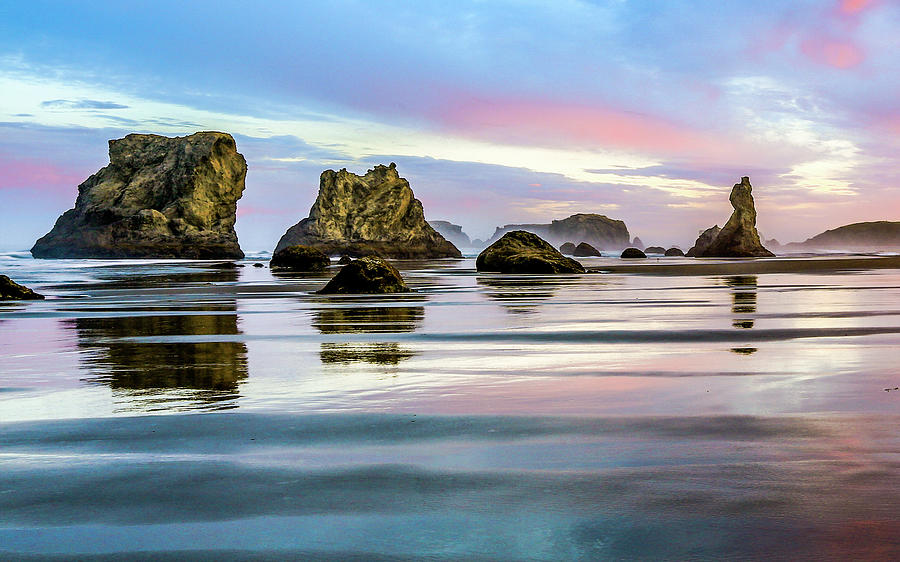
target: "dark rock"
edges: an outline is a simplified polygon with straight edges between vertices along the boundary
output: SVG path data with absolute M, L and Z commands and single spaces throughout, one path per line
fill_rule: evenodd
M 260 262 L 255 262 L 253 265 L 253 267 L 258 268 L 263 268 L 264 266 L 264 264 Z
M 472 247 L 472 242 L 469 237 L 462 230 L 462 226 L 445 221 L 437 220 L 439 221 L 428 221 L 428 224 L 434 228 L 439 234 L 458 248 L 468 248 Z
M 682 257 L 686 254 L 679 248 L 672 247 L 666 250 L 664 254 L 667 257 Z
M 607 249 L 619 249 L 629 245 L 629 234 L 624 221 L 611 219 L 603 215 L 595 214 L 575 214 L 565 219 L 553 221 L 549 224 L 514 224 L 498 227 L 488 243 L 495 242 L 508 232 L 519 230 L 534 233 L 557 247 L 566 241 L 577 240 L 587 242 L 596 248 Z
M 640 258 L 647 258 L 646 254 L 638 248 L 626 248 L 622 253 L 620 257 L 625 259 Z
M 476 261 L 476 270 L 481 271 L 492 271 L 504 273 L 584 273 L 584 268 L 576 261 L 563 255 L 548 243 L 536 235 L 525 231 L 513 231 L 507 233 L 499 240 L 480 253 Z
M 666 250 L 662 247 L 658 246 L 652 246 L 645 248 L 644 252 L 648 254 L 664 254 Z
M 399 293 L 410 292 L 409 288 L 405 283 L 397 270 L 382 258 L 375 256 L 366 256 L 353 261 L 341 269 L 318 293 L 323 294 L 366 294 Z
M 329 257 L 317 249 L 312 247 L 300 245 L 293 245 L 275 252 L 270 262 L 270 269 L 297 271 L 323 271 L 329 266 L 331 262 Z
M 31 289 L 21 285 L 11 280 L 8 276 L 0 275 L 0 300 L 41 300 L 46 297 L 35 292 Z
M 708 247 L 697 255 L 703 257 L 774 257 L 774 254 L 762 245 L 756 226 L 757 215 L 752 194 L 752 188 L 748 177 L 742 177 L 741 182 L 733 186 L 730 198 L 734 211 L 726 224 Z
M 234 262 L 221 262 L 219 263 L 210 264 L 208 267 L 215 269 L 235 269 L 244 267 L 244 264 L 238 264 Z
M 582 241 L 575 249 L 572 255 L 579 257 L 585 257 L 600 256 L 601 254 L 598 250 L 591 245 Z
M 566 242 L 559 247 L 560 252 L 567 255 L 573 255 L 576 249 L 576 245 L 571 242 Z
M 689 250 L 686 255 L 689 257 L 699 257 L 712 242 L 714 240 L 721 230 L 717 225 L 714 226 L 702 231 L 699 235 L 693 246 Z
M 352 262 L 353 261 L 351 257 L 347 255 L 342 255 L 338 262 L 339 265 L 346 265 Z
M 310 211 L 309 216 L 287 230 L 278 243 L 276 251 L 297 244 L 312 246 L 329 255 L 347 254 L 351 256 L 378 255 L 394 258 L 428 258 L 461 257 L 460 251 L 426 222 L 421 202 L 415 198 L 407 180 L 399 176 L 394 163 L 389 166 L 378 165 L 361 177 L 344 169 L 337 172 L 328 169 L 321 174 L 318 196 Z
M 791 249 L 863 251 L 900 251 L 900 221 L 874 221 L 868 222 L 854 223 L 823 232 L 801 243 L 792 243 L 784 246 Z
M 35 258 L 171 257 L 207 259 L 243 257 L 234 228 L 237 201 L 242 195 L 247 168 L 243 156 L 237 152 L 234 139 L 226 133 L 201 132 L 189 136 L 170 138 L 154 135 L 132 134 L 121 139 L 109 141 L 110 164 L 91 176 L 80 185 L 75 207 L 61 215 L 52 230 L 36 242 L 31 251 Z

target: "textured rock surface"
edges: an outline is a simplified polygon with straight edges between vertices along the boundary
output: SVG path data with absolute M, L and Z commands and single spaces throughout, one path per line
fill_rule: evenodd
M 702 252 L 698 251 L 696 255 L 700 257 L 771 257 L 775 255 L 762 245 L 756 226 L 757 215 L 752 194 L 752 187 L 748 177 L 742 177 L 741 182 L 733 186 L 730 198 L 734 211 L 726 224 L 712 242 Z
M 428 224 L 433 228 L 444 238 L 452 243 L 458 248 L 469 248 L 473 247 L 472 241 L 467 234 L 464 233 L 461 226 L 445 221 L 428 221 Z
M 679 248 L 672 247 L 666 250 L 664 254 L 667 257 L 681 257 L 685 256 L 684 252 Z
M 689 257 L 699 257 L 718 235 L 721 230 L 717 225 L 714 226 L 702 231 L 699 235 L 693 246 L 689 250 L 686 255 Z
M 566 242 L 559 247 L 560 252 L 567 255 L 573 255 L 577 247 L 574 243 L 570 242 Z
M 664 254 L 665 252 L 665 248 L 658 246 L 652 246 L 645 248 L 644 252 L 648 254 L 652 253 L 655 254 Z
M 378 165 L 361 177 L 344 169 L 339 171 L 327 170 L 321 174 L 318 196 L 307 217 L 288 229 L 277 244 L 276 251 L 297 244 L 312 246 L 329 255 L 342 255 L 360 256 L 373 254 L 393 258 L 428 258 L 461 257 L 459 250 L 436 231 L 425 220 L 422 205 L 414 196 L 407 180 L 399 176 L 394 163 L 389 166 Z
M 846 250 L 857 251 L 890 250 L 895 251 L 900 250 L 900 221 L 875 221 L 850 224 L 826 231 L 811 238 L 802 243 L 794 243 L 788 244 L 784 247 L 790 249 L 823 250 Z
M 513 231 L 506 234 L 499 240 L 481 252 L 476 261 L 476 270 L 483 271 L 509 273 L 583 273 L 584 269 L 579 262 L 564 256 L 552 246 L 535 234 L 524 231 Z
M 305 271 L 322 271 L 330 265 L 330 261 L 329 257 L 317 249 L 311 247 L 299 245 L 294 245 L 275 252 L 270 262 L 270 268 L 274 270 Z
M 646 258 L 646 254 L 638 248 L 626 248 L 622 253 L 620 257 L 625 259 Z
M 11 280 L 8 276 L 0 275 L 0 300 L 40 300 L 45 298 L 31 289 L 21 285 Z
M 201 132 L 189 136 L 170 138 L 155 135 L 131 134 L 121 139 L 109 141 L 110 164 L 91 176 L 80 185 L 75 207 L 61 215 L 50 233 L 38 240 L 31 250 L 36 258 L 88 257 L 144 257 L 243 258 L 234 229 L 237 202 L 242 195 L 247 168 L 243 156 L 237 152 L 234 139 L 226 133 Z
M 596 248 L 589 244 L 584 242 L 580 242 L 576 247 L 572 255 L 576 257 L 584 257 L 601 256 L 600 252 Z
M 534 233 L 557 247 L 567 241 L 577 240 L 601 249 L 621 249 L 629 244 L 629 234 L 624 221 L 611 219 L 603 215 L 595 214 L 577 214 L 561 220 L 555 220 L 548 224 L 514 224 L 498 227 L 489 241 L 490 244 L 509 232 L 519 230 Z
M 399 293 L 410 292 L 409 288 L 405 283 L 396 268 L 378 256 L 366 256 L 355 260 L 345 266 L 318 292 L 322 294 L 366 294 Z

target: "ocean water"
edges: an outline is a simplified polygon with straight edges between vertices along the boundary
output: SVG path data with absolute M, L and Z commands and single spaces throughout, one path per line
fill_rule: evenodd
M 143 557 L 150 559 L 495 559 L 540 560 L 666 559 L 897 559 L 900 547 L 900 271 L 889 269 L 835 273 L 703 276 L 626 274 L 563 276 L 476 274 L 473 259 L 397 262 L 414 294 L 328 298 L 314 293 L 333 274 L 278 274 L 251 265 L 268 257 L 254 254 L 233 271 L 179 260 L 32 260 L 25 252 L 0 254 L 0 272 L 49 296 L 46 301 L 0 303 L 0 558 Z M 583 260 L 590 268 L 618 262 L 606 257 Z

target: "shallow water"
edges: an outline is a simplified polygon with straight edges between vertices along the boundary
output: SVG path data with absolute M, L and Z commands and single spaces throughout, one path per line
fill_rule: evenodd
M 20 555 L 142 553 L 175 558 L 261 554 L 269 557 L 579 559 L 896 557 L 900 552 L 900 389 L 900 353 L 900 271 L 710 276 L 593 275 L 548 277 L 475 274 L 473 259 L 398 263 L 415 294 L 381 297 L 325 297 L 312 294 L 333 274 L 275 276 L 266 268 L 212 269 L 207 262 L 36 260 L 6 253 L 0 257 L 0 271 L 50 297 L 45 301 L 0 305 L 0 553 Z M 601 267 L 618 259 L 584 259 L 588 267 Z

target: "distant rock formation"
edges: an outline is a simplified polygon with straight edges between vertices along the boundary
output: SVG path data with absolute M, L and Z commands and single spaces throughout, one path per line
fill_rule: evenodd
M 31 289 L 21 285 L 11 280 L 8 276 L 0 275 L 0 300 L 41 300 L 45 298 Z
M 366 256 L 355 260 L 343 267 L 318 293 L 323 294 L 378 294 L 411 292 L 406 284 L 397 270 L 382 258 L 375 256 Z
M 428 221 L 428 224 L 434 228 L 439 234 L 458 248 L 469 248 L 473 247 L 469 236 L 463 232 L 461 226 L 445 221 L 438 220 L 434 221 Z
M 560 252 L 567 255 L 573 255 L 576 249 L 576 245 L 571 242 L 566 242 L 559 247 Z
M 565 242 L 576 240 L 590 244 L 596 248 L 605 249 L 619 249 L 629 245 L 629 234 L 624 221 L 611 219 L 603 215 L 595 214 L 575 214 L 565 219 L 559 220 L 554 220 L 549 224 L 510 224 L 497 228 L 488 243 L 493 243 L 508 232 L 519 230 L 530 232 L 544 239 L 553 245 L 558 246 Z
M 700 257 L 706 249 L 718 235 L 721 230 L 717 225 L 713 226 L 701 232 L 694 244 L 687 253 L 686 256 L 691 257 Z
M 370 254 L 393 258 L 430 258 L 461 257 L 460 251 L 426 222 L 421 202 L 415 198 L 407 180 L 399 176 L 395 163 L 389 166 L 379 165 L 360 176 L 343 169 L 339 171 L 327 170 L 321 174 L 318 196 L 307 217 L 288 229 L 277 244 L 276 251 L 297 244 L 312 246 L 329 255 L 347 254 L 354 257 Z
M 631 247 L 633 248 L 626 248 L 622 253 L 620 257 L 622 258 L 629 259 L 645 258 L 647 257 L 645 253 L 639 249 Z
M 143 134 L 131 134 L 121 139 L 109 141 L 110 164 L 91 176 L 78 187 L 79 193 L 74 207 L 60 216 L 52 230 L 37 241 L 31 251 L 35 258 L 87 258 L 166 257 L 212 259 L 243 257 L 234 229 L 237 201 L 242 196 L 247 168 L 243 156 L 237 152 L 234 139 L 228 134 L 216 132 L 200 132 L 189 136 L 172 138 Z
M 647 254 L 653 253 L 654 254 L 664 254 L 665 252 L 665 248 L 658 246 L 650 246 L 646 248 L 645 248 L 644 252 Z
M 631 245 L 636 248 L 640 248 L 644 247 L 643 241 L 637 236 L 632 240 Z
M 584 273 L 584 268 L 579 262 L 564 256 L 552 246 L 535 234 L 521 230 L 506 233 L 502 238 L 494 243 L 479 254 L 476 261 L 476 269 L 481 272 L 554 274 L 559 273 Z
M 679 248 L 674 247 L 666 250 L 664 254 L 667 257 L 681 257 L 685 256 L 684 252 Z
M 876 251 L 882 250 L 900 251 L 900 221 L 874 221 L 849 224 L 823 232 L 801 243 L 793 243 L 785 245 L 785 249 L 818 250 Z
M 741 182 L 733 186 L 730 198 L 734 211 L 728 221 L 709 246 L 701 253 L 697 253 L 698 257 L 771 257 L 775 255 L 762 245 L 756 226 L 756 220 L 757 216 L 752 195 L 752 187 L 747 176 L 741 178 Z
M 592 257 L 601 256 L 601 253 L 595 248 L 591 245 L 584 242 L 580 242 L 577 246 L 572 254 L 576 257 Z
M 275 252 L 270 262 L 270 268 L 274 270 L 303 271 L 324 271 L 330 264 L 330 258 L 322 252 L 314 248 L 301 245 L 294 245 Z

